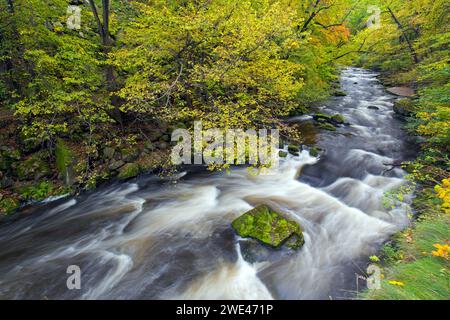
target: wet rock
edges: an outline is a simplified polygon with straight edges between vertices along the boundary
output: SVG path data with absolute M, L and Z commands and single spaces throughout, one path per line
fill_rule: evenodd
M 300 226 L 297 222 L 286 219 L 266 205 L 260 205 L 255 208 L 243 214 L 232 222 L 232 226 L 239 236 L 246 238 L 249 237 L 257 240 L 260 242 L 273 248 L 277 248 L 284 244 L 289 248 L 296 250 L 302 246 L 304 242 L 302 231 Z
M 333 124 L 326 122 L 319 122 L 318 125 L 319 128 L 330 131 L 335 131 L 337 130 L 335 126 Z
M 288 152 L 292 154 L 293 155 L 298 156 L 300 151 L 300 147 L 298 145 L 290 144 L 288 146 Z
M 366 107 L 369 109 L 375 110 L 379 110 L 379 107 L 370 105 L 371 106 Z
M 110 169 L 108 170 L 114 171 L 118 169 L 124 165 L 125 165 L 125 162 L 121 160 L 113 160 L 108 167 Z
M 314 114 L 313 117 L 314 120 L 320 122 L 326 122 L 331 121 L 332 116 L 330 115 L 325 114 L 321 113 L 316 113 L 318 114 Z
M 123 180 L 135 177 L 139 174 L 140 170 L 139 165 L 135 163 L 127 163 L 121 168 L 117 177 Z
M 266 246 L 262 246 L 257 240 L 250 239 L 246 239 L 239 242 L 241 252 L 243 259 L 251 263 L 260 262 L 271 260 L 271 256 L 273 255 L 273 250 L 272 250 Z
M 317 146 L 313 146 L 309 151 L 309 154 L 314 157 L 316 157 L 323 154 L 325 151 L 324 149 Z
M 345 92 L 340 90 L 336 90 L 333 94 L 335 96 L 346 96 L 347 94 Z
M 279 157 L 284 158 L 286 158 L 288 154 L 287 152 L 280 150 L 279 153 Z
M 330 121 L 333 123 L 338 124 L 344 124 L 345 122 L 345 121 L 344 117 L 340 114 L 336 114 L 332 116 L 331 117 Z
M 396 100 L 394 103 L 393 110 L 396 114 L 401 116 L 404 117 L 408 117 L 412 115 L 412 108 L 413 104 L 411 100 L 406 98 L 404 98 L 402 99 Z

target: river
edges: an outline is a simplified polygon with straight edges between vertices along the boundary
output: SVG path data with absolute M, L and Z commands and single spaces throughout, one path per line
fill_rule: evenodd
M 282 160 L 274 175 L 250 176 L 245 168 L 234 169 L 229 173 L 182 173 L 175 179 L 163 179 L 153 176 L 145 176 L 131 182 L 111 184 L 77 197 L 57 200 L 4 220 L 0 225 L 0 298 L 5 299 L 346 299 L 355 297 L 356 274 L 363 275 L 370 256 L 393 234 L 408 225 L 408 199 L 387 210 L 382 203 L 383 193 L 404 184 L 404 171 L 397 167 L 392 168 L 387 164 L 412 158 L 416 148 L 409 143 L 400 121 L 393 117 L 392 105 L 395 97 L 387 93 L 373 72 L 355 68 L 345 68 L 341 75 L 341 85 L 347 96 L 330 98 L 318 111 L 330 114 L 341 113 L 349 124 L 338 128 L 337 132 L 324 131 L 319 133 L 318 144 L 327 151 L 318 158 L 310 156 L 307 150 Z M 299 222 L 304 229 L 305 245 L 297 252 L 275 251 L 254 262 L 245 261 L 242 254 L 246 242 L 235 235 L 230 226 L 231 220 L 260 203 L 266 203 Z M 71 265 L 79 266 L 81 273 L 81 290 L 68 290 L 66 269 Z

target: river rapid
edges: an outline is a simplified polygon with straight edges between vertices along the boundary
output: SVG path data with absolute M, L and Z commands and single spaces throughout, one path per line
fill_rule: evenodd
M 345 68 L 341 75 L 341 87 L 348 96 L 331 98 L 316 111 L 330 114 L 341 113 L 349 124 L 341 127 L 335 132 L 325 131 L 319 133 L 318 144 L 326 151 L 319 157 L 312 157 L 307 150 L 280 160 L 280 166 L 273 175 L 251 175 L 246 168 L 232 169 L 230 173 L 183 173 L 171 179 L 163 179 L 153 176 L 144 176 L 132 182 L 114 183 L 78 197 L 61 199 L 19 214 L 0 223 L 0 298 L 5 299 L 346 299 L 355 297 L 356 274 L 363 275 L 370 256 L 394 233 L 408 225 L 408 199 L 387 210 L 382 203 L 383 194 L 404 184 L 404 172 L 398 167 L 393 168 L 388 164 L 413 158 L 416 148 L 409 143 L 400 121 L 393 117 L 392 105 L 395 97 L 387 93 L 373 72 L 356 68 Z M 297 252 L 280 250 L 255 263 L 243 259 L 245 241 L 237 237 L 230 226 L 231 221 L 244 212 L 263 202 L 300 223 L 304 229 L 305 245 Z M 69 290 L 65 284 L 69 275 L 65 272 L 71 264 L 81 268 L 81 290 Z M 291 121 L 309 121 L 304 117 Z

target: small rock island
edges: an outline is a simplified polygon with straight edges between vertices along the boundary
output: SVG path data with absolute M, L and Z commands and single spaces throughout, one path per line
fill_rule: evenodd
M 300 225 L 297 222 L 286 219 L 280 214 L 276 212 L 266 205 L 260 205 L 245 213 L 237 218 L 232 222 L 232 226 L 239 236 L 246 238 L 249 237 L 257 240 L 264 244 L 274 248 L 278 248 L 283 245 L 291 249 L 298 250 L 304 243 L 304 239 Z

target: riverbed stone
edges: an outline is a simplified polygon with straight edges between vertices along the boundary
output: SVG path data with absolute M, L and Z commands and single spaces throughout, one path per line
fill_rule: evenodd
M 323 154 L 325 151 L 325 150 L 317 146 L 313 146 L 309 151 L 309 154 L 314 157 L 316 157 Z
M 298 145 L 290 144 L 288 146 L 288 152 L 292 154 L 293 155 L 298 156 L 300 151 L 300 147 Z
M 286 247 L 296 250 L 300 248 L 305 243 L 300 225 L 296 222 L 285 218 L 280 214 L 273 210 L 268 205 L 260 205 L 243 214 L 232 222 L 232 226 L 239 236 L 246 238 L 250 238 L 258 240 L 260 242 L 273 248 L 277 248 L 286 243 Z
M 326 122 L 319 122 L 318 125 L 319 128 L 330 131 L 335 131 L 337 130 L 335 126 L 333 124 Z
M 344 91 L 340 90 L 336 90 L 334 93 L 334 96 L 345 96 L 347 95 Z
M 331 121 L 332 116 L 327 114 L 319 113 L 317 113 L 313 115 L 313 119 L 316 121 L 321 122 L 326 122 Z
M 279 157 L 284 158 L 286 158 L 288 154 L 287 152 L 280 150 L 279 153 Z
M 334 123 L 340 124 L 344 124 L 345 120 L 346 119 L 342 116 L 344 115 L 338 114 L 334 114 L 336 115 L 331 116 L 331 121 Z

